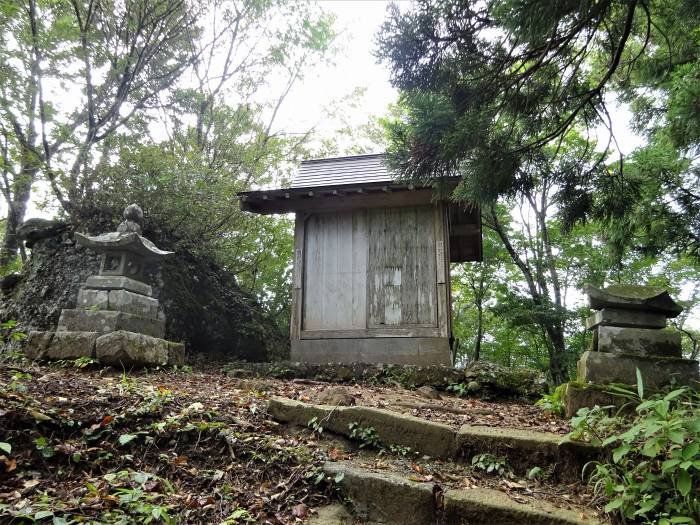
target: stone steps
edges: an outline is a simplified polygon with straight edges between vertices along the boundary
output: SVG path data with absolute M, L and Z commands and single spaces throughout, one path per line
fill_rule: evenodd
M 557 434 L 499 427 L 464 425 L 459 429 L 443 424 L 386 410 L 360 406 L 347 407 L 309 404 L 284 398 L 272 398 L 268 406 L 269 415 L 279 421 L 304 426 L 315 416 L 325 431 L 349 437 L 351 423 L 357 423 L 363 427 L 373 427 L 383 444 L 408 447 L 414 451 L 434 458 L 467 462 L 476 454 L 489 453 L 506 458 L 508 464 L 515 474 L 523 476 L 532 466 L 551 467 L 554 480 L 580 480 L 581 469 L 585 463 L 599 457 L 600 449 L 585 443 L 567 441 Z
M 436 524 L 503 525 L 520 524 L 543 525 L 590 525 L 602 523 L 595 518 L 594 513 L 560 508 L 542 500 L 530 499 L 525 503 L 518 503 L 503 492 L 486 488 L 450 489 L 443 491 L 437 484 L 413 481 L 395 473 L 374 472 L 349 462 L 326 463 L 323 468 L 326 474 L 332 478 L 339 478 L 338 487 L 343 495 L 351 500 L 357 522 L 362 523 L 376 522 L 388 525 L 425 525 Z M 351 523 L 345 516 L 335 519 L 317 520 L 325 525 Z

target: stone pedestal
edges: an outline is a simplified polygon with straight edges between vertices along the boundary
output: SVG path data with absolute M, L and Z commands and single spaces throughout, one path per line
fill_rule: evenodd
M 700 386 L 699 379 L 698 362 L 682 358 L 681 334 L 666 328 L 668 318 L 676 317 L 682 310 L 663 288 L 640 286 L 616 285 L 601 290 L 590 285 L 586 289 L 590 306 L 596 311 L 586 320 L 586 328 L 593 331 L 592 349 L 581 356 L 577 366 L 578 384 L 606 385 L 616 383 L 634 386 L 637 382 L 636 369 L 640 372 L 645 390 L 657 390 L 672 385 Z M 567 407 L 577 407 L 586 406 L 587 400 L 593 399 L 587 392 L 579 399 L 573 399 L 586 389 L 567 388 Z
M 25 353 L 32 359 L 76 359 L 82 357 L 92 357 L 108 365 L 132 367 L 184 364 L 184 344 L 164 341 L 165 319 L 159 309 L 158 300 L 152 297 L 152 287 L 142 281 L 144 263 L 172 254 L 158 249 L 141 235 L 140 222 L 144 214 L 137 206 L 131 205 L 124 211 L 125 220 L 115 232 L 93 237 L 76 234 L 78 242 L 103 254 L 100 275 L 89 277 L 78 295 L 77 308 L 62 310 L 56 332 L 30 332 Z

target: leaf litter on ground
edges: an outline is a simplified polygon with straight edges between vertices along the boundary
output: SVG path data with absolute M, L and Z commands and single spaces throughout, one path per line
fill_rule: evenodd
M 439 481 L 447 486 L 499 486 L 496 480 L 464 470 L 464 465 L 423 462 L 383 455 L 369 459 L 376 452 L 357 449 L 304 429 L 290 430 L 267 417 L 266 406 L 271 395 L 311 401 L 331 383 L 229 377 L 215 364 L 186 373 L 180 370 L 120 371 L 107 368 L 70 369 L 47 365 L 23 364 L 21 389 L 13 378 L 13 367 L 0 366 L 0 441 L 11 447 L 11 454 L 0 449 L 0 517 L 31 521 L 50 517 L 57 523 L 75 521 L 167 523 L 299 523 L 334 496 L 333 480 L 325 480 L 320 468 L 321 463 L 367 456 L 372 469 L 402 469 L 422 482 Z M 407 389 L 366 384 L 345 385 L 360 404 L 385 408 L 454 425 L 469 423 L 531 428 L 562 433 L 568 430 L 566 423 L 529 404 L 513 402 L 499 403 L 448 396 L 428 402 Z M 514 486 L 501 488 L 519 498 L 523 491 Z

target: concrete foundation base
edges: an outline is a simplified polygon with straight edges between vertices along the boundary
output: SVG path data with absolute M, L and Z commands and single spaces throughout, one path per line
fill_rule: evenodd
M 616 410 L 621 408 L 629 402 L 627 398 L 617 395 L 605 390 L 605 386 L 592 384 L 586 384 L 575 382 L 571 382 L 566 385 L 566 389 L 563 396 L 564 408 L 564 414 L 566 418 L 573 418 L 581 408 L 591 408 L 595 406 L 605 407 L 612 406 Z M 636 392 L 635 387 L 630 384 L 629 389 Z
M 586 383 L 604 384 L 619 383 L 630 385 L 637 384 L 636 371 L 637 367 L 641 374 L 645 389 L 660 389 L 671 384 L 692 386 L 696 388 L 700 387 L 698 372 L 698 362 L 685 359 L 653 356 L 643 356 L 632 354 L 593 352 L 588 351 L 583 354 L 577 364 L 579 381 Z
M 384 338 L 326 339 L 311 339 L 291 340 L 291 360 L 312 363 L 379 363 L 452 366 L 452 357 L 448 338 L 395 338 Z
M 595 349 L 602 352 L 634 354 L 646 356 L 681 357 L 682 353 L 680 333 L 676 331 L 640 328 L 628 328 L 613 326 L 599 326 L 594 335 L 594 344 L 598 345 Z

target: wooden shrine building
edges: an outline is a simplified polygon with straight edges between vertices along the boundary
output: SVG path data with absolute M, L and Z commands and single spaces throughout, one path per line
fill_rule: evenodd
M 296 213 L 291 330 L 291 358 L 296 361 L 315 362 L 371 362 L 417 364 L 452 364 L 451 337 L 450 262 L 481 261 L 481 228 L 478 210 L 461 207 L 435 198 L 433 189 L 395 181 L 384 164 L 384 155 L 375 154 L 303 161 L 290 188 L 240 193 L 241 209 L 259 214 Z

